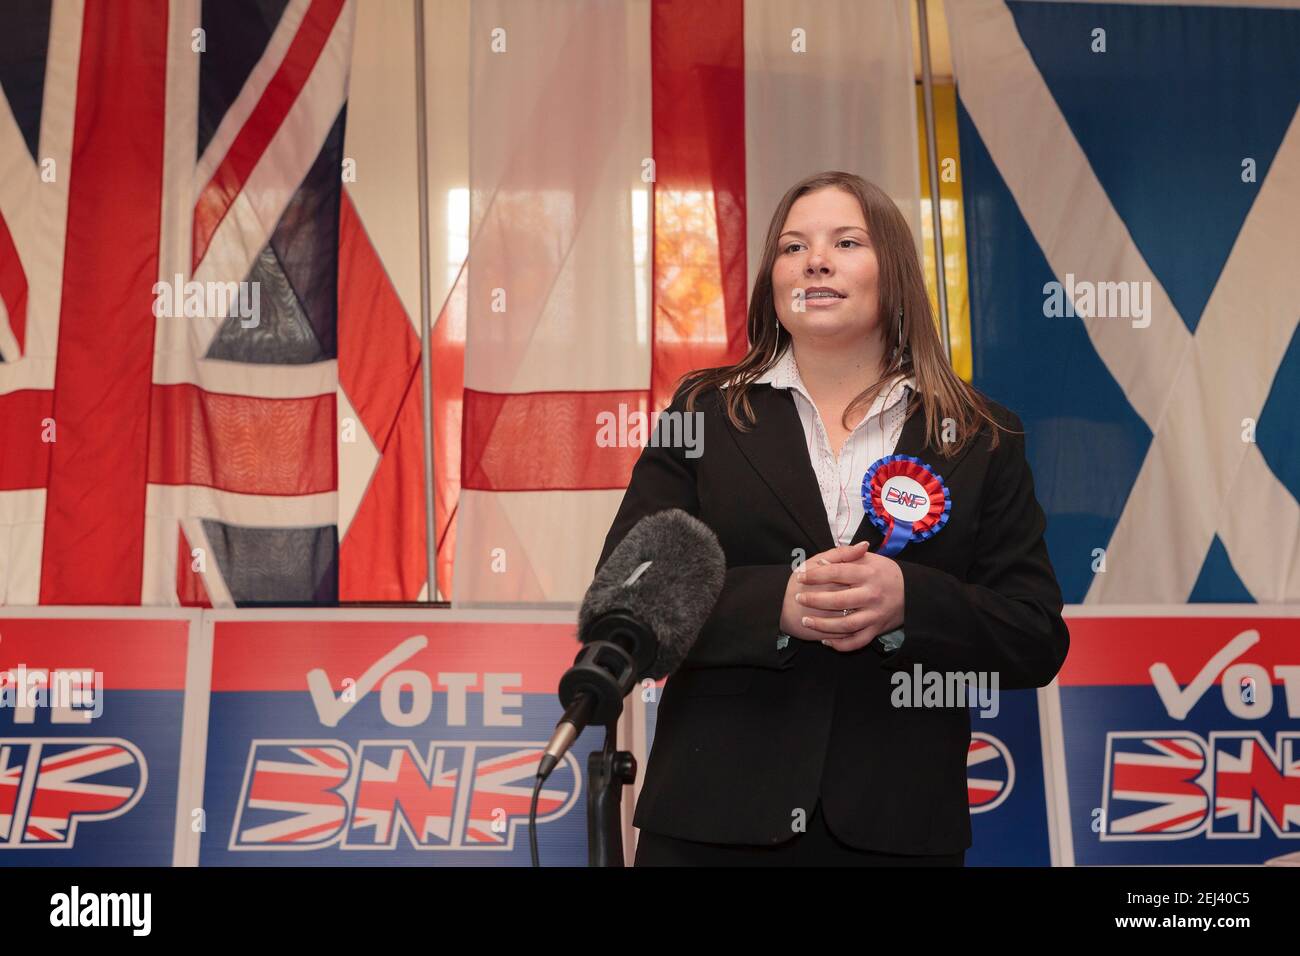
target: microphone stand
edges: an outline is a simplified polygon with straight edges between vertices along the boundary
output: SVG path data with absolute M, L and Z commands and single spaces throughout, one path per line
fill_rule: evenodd
M 634 755 L 628 751 L 616 750 L 617 719 L 606 724 L 604 745 L 601 751 L 589 753 L 588 766 L 589 783 L 587 797 L 588 867 L 625 867 L 621 825 L 622 787 L 635 781 L 637 765 Z

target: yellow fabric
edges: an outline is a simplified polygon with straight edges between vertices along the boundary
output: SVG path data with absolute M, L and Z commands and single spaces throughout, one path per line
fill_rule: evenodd
M 972 367 L 966 250 L 956 115 L 955 87 L 951 84 L 936 84 L 933 89 L 940 186 L 940 206 L 953 367 L 964 380 L 971 381 Z M 919 138 L 922 226 L 925 279 L 935 313 L 938 317 L 937 291 L 928 160 L 925 146 L 926 135 L 923 90 L 919 82 L 916 86 L 917 115 Z

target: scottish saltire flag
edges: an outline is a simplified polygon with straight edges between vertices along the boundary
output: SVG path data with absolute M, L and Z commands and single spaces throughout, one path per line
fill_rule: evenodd
M 216 605 L 337 599 L 339 555 L 336 450 L 339 242 L 344 120 L 355 5 L 344 0 L 246 0 L 242 2 L 32 0 L 7 5 L 0 17 L 0 501 L 0 603 Z
M 1037 495 L 1049 515 L 1048 544 L 1067 602 L 1300 601 L 1300 344 L 1300 271 L 1296 267 L 1295 223 L 1300 220 L 1300 12 L 1294 4 L 1190 5 L 963 0 L 947 4 L 957 85 L 968 248 L 975 383 L 1019 412 L 1027 428 Z

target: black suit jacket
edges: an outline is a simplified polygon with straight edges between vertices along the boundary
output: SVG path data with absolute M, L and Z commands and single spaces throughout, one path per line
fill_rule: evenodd
M 703 413 L 703 454 L 689 458 L 684 448 L 645 446 L 604 545 L 598 568 L 638 519 L 666 508 L 681 508 L 713 528 L 725 552 L 727 568 L 723 592 L 682 667 L 666 683 L 633 824 L 640 828 L 685 839 L 736 844 L 776 844 L 792 838 L 797 811 L 809 818 L 820 796 L 826 821 L 838 838 L 857 848 L 904 854 L 951 854 L 971 846 L 966 767 L 972 720 L 966 708 L 899 708 L 891 705 L 892 673 L 921 664 L 926 671 L 999 672 L 999 689 L 1042 687 L 1056 675 L 1069 649 L 1061 594 L 1044 544 L 1045 517 L 1034 495 L 1022 435 L 1002 433 L 998 449 L 990 451 L 987 427 L 955 457 L 923 446 L 924 421 L 919 409 L 907 419 L 893 453 L 918 456 L 943 477 L 953 502 L 947 525 L 928 541 L 909 543 L 897 557 L 905 586 L 904 644 L 885 657 L 874 646 L 846 653 L 793 637 L 778 647 L 780 610 L 794 562 L 835 546 L 792 395 L 763 383 L 749 391 L 758 425 L 744 433 L 727 421 L 718 389 L 701 392 L 695 410 Z M 880 532 L 865 517 L 852 541 L 882 542 Z M 1019 417 L 991 402 L 996 417 L 1021 431 Z M 667 411 L 685 411 L 679 395 Z

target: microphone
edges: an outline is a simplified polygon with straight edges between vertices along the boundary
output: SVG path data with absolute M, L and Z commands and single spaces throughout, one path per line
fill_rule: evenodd
M 725 555 L 712 529 L 681 509 L 669 509 L 641 518 L 598 570 L 579 610 L 578 639 L 584 646 L 560 682 L 559 697 L 566 710 L 546 748 L 537 775 L 544 780 L 589 723 L 611 723 L 622 710 L 623 701 L 638 680 L 647 676 L 657 680 L 673 672 L 687 656 L 717 601 L 725 581 Z

